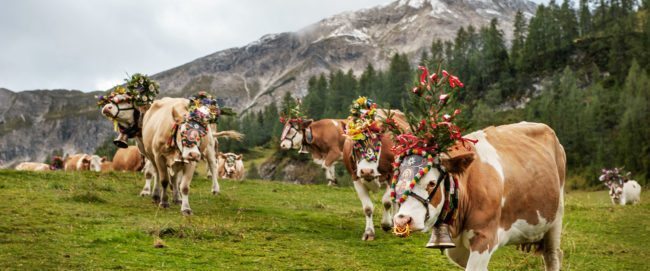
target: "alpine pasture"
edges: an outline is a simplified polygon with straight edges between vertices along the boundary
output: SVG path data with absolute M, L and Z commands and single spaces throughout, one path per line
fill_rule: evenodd
M 379 216 L 375 217 L 377 239 L 368 243 L 360 240 L 364 222 L 361 206 L 352 186 L 333 188 L 322 185 L 302 185 L 248 179 L 241 181 L 219 180 L 223 191 L 216 197 L 210 193 L 210 181 L 200 173 L 192 184 L 193 216 L 183 217 L 176 208 L 160 209 L 147 197 L 138 197 L 143 181 L 141 173 L 49 172 L 44 173 L 3 170 L 0 174 L 0 195 L 5 201 L 0 207 L 0 269 L 38 270 L 53 269 L 98 269 L 305 270 L 457 270 L 439 251 L 424 248 L 429 233 L 417 233 L 408 238 L 398 238 L 379 229 Z M 564 253 L 563 270 L 647 270 L 650 265 L 642 256 L 647 254 L 650 240 L 650 203 L 642 196 L 641 204 L 629 206 L 612 206 L 606 191 L 581 192 L 567 192 L 562 247 Z M 493 257 L 489 267 L 493 270 L 538 270 L 543 266 L 540 257 L 509 246 L 499 250 Z M 380 195 L 374 194 L 376 213 L 380 213 Z

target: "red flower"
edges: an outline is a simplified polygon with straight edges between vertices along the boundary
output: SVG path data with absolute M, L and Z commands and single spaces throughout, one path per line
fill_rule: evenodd
M 455 88 L 456 86 L 460 87 L 464 87 L 464 85 L 458 78 L 458 77 L 452 75 L 450 76 L 449 77 L 449 81 L 450 87 Z
M 445 70 L 442 71 L 443 77 L 448 77 L 449 75 L 449 73 Z
M 432 82 L 436 84 L 438 83 L 438 75 L 437 73 L 433 73 L 429 78 L 431 82 Z
M 439 103 L 444 105 L 444 103 L 445 105 L 447 101 L 449 97 L 449 95 L 447 94 L 441 94 L 439 97 Z
M 420 78 L 420 84 L 423 86 L 427 84 L 428 70 L 427 68 L 423 66 L 419 66 L 418 69 L 422 71 Z

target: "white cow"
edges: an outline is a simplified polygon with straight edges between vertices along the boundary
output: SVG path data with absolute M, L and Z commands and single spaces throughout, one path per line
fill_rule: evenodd
M 622 205 L 631 204 L 636 204 L 640 202 L 641 187 L 635 180 L 631 180 L 626 182 L 621 186 L 615 185 L 611 187 L 609 192 L 612 202 L 614 205 L 618 204 Z

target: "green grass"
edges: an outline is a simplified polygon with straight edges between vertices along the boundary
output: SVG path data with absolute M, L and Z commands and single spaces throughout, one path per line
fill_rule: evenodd
M 377 235 L 375 241 L 365 242 L 360 240 L 365 225 L 361 206 L 352 187 L 330 188 L 323 185 L 296 185 L 277 182 L 253 181 L 220 181 L 222 192 L 220 196 L 211 196 L 209 182 L 202 171 L 192 184 L 191 201 L 194 216 L 187 218 L 180 215 L 180 206 L 174 205 L 169 209 L 160 209 L 152 204 L 150 199 L 137 196 L 143 184 L 139 174 L 117 173 L 35 173 L 0 171 L 0 243 L 0 269 L 21 270 L 64 269 L 141 269 L 262 270 L 458 270 L 436 251 L 423 248 L 429 234 L 417 234 L 405 239 L 393 237 L 379 228 L 380 212 L 379 195 L 374 195 L 377 215 L 375 221 Z M 562 243 L 564 254 L 563 270 L 649 270 L 647 256 L 650 237 L 650 205 L 646 202 L 636 206 L 612 207 L 605 191 L 593 192 L 572 192 L 566 196 L 565 228 Z M 507 247 L 498 251 L 491 261 L 490 270 L 542 270 L 542 258 Z M 165 248 L 154 248 L 157 239 L 164 244 Z

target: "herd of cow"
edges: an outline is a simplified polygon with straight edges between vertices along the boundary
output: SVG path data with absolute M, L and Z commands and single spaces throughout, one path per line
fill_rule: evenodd
M 340 119 L 313 120 L 301 118 L 286 122 L 280 139 L 280 149 L 310 153 L 314 161 L 324 168 L 329 185 L 337 185 L 334 164 L 342 160 L 353 181 L 354 187 L 361 202 L 366 222 L 362 240 L 371 240 L 375 238 L 373 219 L 374 205 L 369 193 L 386 188 L 382 198 L 383 214 L 380 227 L 387 231 L 393 229 L 397 235 L 406 236 L 412 230 L 433 230 L 432 240 L 426 247 L 444 248 L 449 259 L 468 270 L 486 270 L 491 257 L 497 248 L 507 245 L 517 245 L 523 248 L 535 248 L 543 256 L 546 270 L 560 270 L 562 256 L 560 242 L 564 209 L 564 189 L 566 170 L 566 155 L 554 131 L 545 124 L 524 122 L 487 128 L 465 135 L 464 140 L 476 143 L 455 145 L 446 152 L 426 161 L 424 153 L 403 155 L 398 161 L 391 131 L 383 130 L 372 137 L 378 140 L 375 145 L 363 146 L 345 134 L 350 122 Z M 161 207 L 169 207 L 167 187 L 171 187 L 174 203 L 181 203 L 181 213 L 190 216 L 189 187 L 198 160 L 206 160 L 211 174 L 213 195 L 219 193 L 218 177 L 241 179 L 243 175 L 242 155 L 219 153 L 217 137 L 240 139 L 242 135 L 234 131 L 217 132 L 215 101 L 204 94 L 189 98 L 164 98 L 139 104 L 138 92 L 119 92 L 114 93 L 101 104 L 101 112 L 119 127 L 120 135 L 116 141 L 134 137 L 138 145 L 120 149 L 111 163 L 91 154 L 66 157 L 65 169 L 85 169 L 100 170 L 104 167 L 125 171 L 123 163 L 132 166 L 128 170 L 144 168 L 146 183 L 141 195 L 151 194 L 151 181 L 155 180 L 152 197 Z M 396 110 L 377 110 L 377 119 L 393 119 L 396 126 L 408 131 L 410 127 L 403 113 Z M 454 208 L 452 224 L 441 224 L 441 215 L 450 213 L 450 208 Z M 402 198 L 396 202 L 396 192 L 401 193 Z M 398 178 L 393 174 L 402 171 Z

